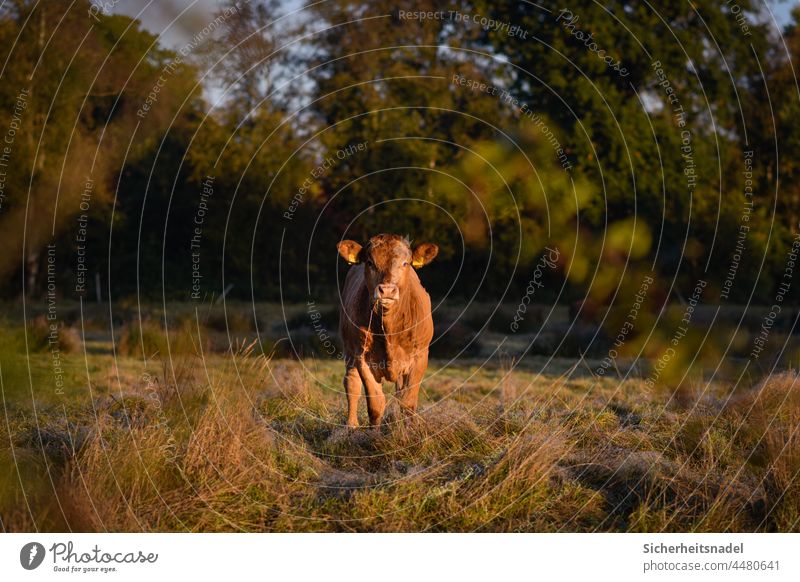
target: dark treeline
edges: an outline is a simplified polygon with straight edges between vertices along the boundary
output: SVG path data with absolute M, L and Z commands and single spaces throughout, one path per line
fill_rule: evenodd
M 800 93 L 791 63 L 800 50 L 795 22 L 779 35 L 766 8 L 755 1 L 697 0 L 693 3 L 575 0 L 565 9 L 520 2 L 408 2 L 330 0 L 293 15 L 278 1 L 222 3 L 213 20 L 201 24 L 186 45 L 169 50 L 135 21 L 84 2 L 16 0 L 0 7 L 0 131 L 3 135 L 0 272 L 5 297 L 58 295 L 95 297 L 98 276 L 103 298 L 208 299 L 229 288 L 231 298 L 304 302 L 310 296 L 332 299 L 341 270 L 334 247 L 343 236 L 362 240 L 373 232 L 397 232 L 440 244 L 441 256 L 424 277 L 433 294 L 517 301 L 528 285 L 545 248 L 558 248 L 558 268 L 542 272 L 536 300 L 609 299 L 623 279 L 637 287 L 643 273 L 654 271 L 666 300 L 690 297 L 698 279 L 708 281 L 708 301 L 770 303 L 782 280 L 800 219 Z

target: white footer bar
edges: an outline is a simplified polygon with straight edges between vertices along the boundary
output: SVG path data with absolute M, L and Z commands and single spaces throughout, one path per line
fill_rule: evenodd
M 612 581 L 639 580 L 800 580 L 800 534 L 378 534 L 4 534 L 0 536 L 0 572 L 3 580 L 178 580 L 190 576 L 205 580 L 234 580 L 258 576 L 259 580 L 322 580 L 329 582 L 369 579 L 390 582 L 420 582 L 428 580 L 488 581 L 493 580 L 556 580 L 566 576 L 570 580 Z

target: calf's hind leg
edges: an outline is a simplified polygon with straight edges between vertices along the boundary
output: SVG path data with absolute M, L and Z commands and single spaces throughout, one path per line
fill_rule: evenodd
M 428 360 L 427 353 L 424 356 L 419 358 L 410 372 L 402 377 L 401 381 L 397 383 L 397 398 L 401 408 L 405 412 L 414 413 L 417 408 L 421 381 L 427 368 Z

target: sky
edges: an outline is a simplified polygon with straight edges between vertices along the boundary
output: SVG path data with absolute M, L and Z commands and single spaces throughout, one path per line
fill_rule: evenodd
M 92 0 L 95 5 L 113 5 L 109 11 L 134 17 L 142 22 L 143 27 L 154 34 L 162 36 L 162 44 L 170 48 L 178 48 L 186 43 L 209 22 L 213 20 L 212 15 L 219 3 L 218 0 L 193 0 L 186 1 L 154 0 Z
M 189 41 L 194 35 L 213 19 L 212 15 L 219 4 L 219 0 L 94 0 L 95 4 L 107 7 L 107 11 L 137 17 L 146 29 L 157 35 L 162 35 L 162 43 L 169 48 L 179 48 Z M 768 2 L 780 25 L 788 22 L 792 7 L 800 4 L 800 0 L 780 0 Z M 286 8 L 293 10 L 305 4 L 302 0 L 285 0 Z

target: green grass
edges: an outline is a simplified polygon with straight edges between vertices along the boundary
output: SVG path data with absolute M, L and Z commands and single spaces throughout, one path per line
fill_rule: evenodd
M 388 416 L 382 429 L 346 430 L 341 361 L 268 359 L 245 347 L 225 353 L 179 335 L 191 333 L 191 325 L 177 326 L 168 347 L 154 326 L 139 333 L 123 327 L 116 340 L 125 350 L 89 349 L 62 354 L 64 391 L 54 390 L 51 353 L 25 351 L 17 333 L 0 336 L 0 361 L 3 383 L 3 439 L 0 448 L 0 526 L 7 531 L 800 531 L 800 389 L 793 373 L 778 375 L 749 389 L 734 391 L 727 382 L 690 385 L 675 396 L 665 388 L 647 390 L 642 379 L 596 379 L 588 373 L 598 362 L 577 365 L 569 359 L 525 358 L 523 365 L 432 362 L 423 385 L 419 415 L 402 418 L 389 390 Z

